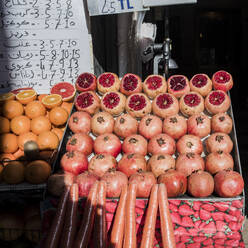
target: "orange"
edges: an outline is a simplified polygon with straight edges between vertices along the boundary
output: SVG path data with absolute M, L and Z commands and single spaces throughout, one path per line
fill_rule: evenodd
M 31 122 L 29 118 L 26 116 L 23 115 L 15 117 L 10 121 L 10 127 L 11 131 L 17 135 L 21 135 L 20 134 L 28 132 L 30 129 L 30 124 L 31 126 L 30 122 Z
M 24 154 L 25 155 L 23 150 L 19 148 L 14 154 L 13 152 L 13 154 L 15 158 L 15 159 L 19 159 L 24 158 Z
M 67 102 L 63 102 L 61 105 L 61 107 L 65 109 L 68 113 L 69 114 L 70 114 L 73 106 L 73 103 Z
M 15 100 L 9 100 L 4 103 L 2 107 L 2 112 L 3 116 L 9 119 L 13 119 L 14 117 L 22 115 L 24 111 L 23 105 L 19 102 Z
M 24 164 L 18 161 L 10 161 L 5 167 L 2 173 L 3 180 L 7 183 L 12 184 L 16 184 L 20 183 L 24 181 L 24 175 L 25 169 Z
M 28 103 L 25 109 L 25 114 L 31 119 L 32 119 L 39 116 L 44 116 L 46 113 L 46 109 L 43 104 L 39 101 L 33 101 L 29 103 Z
M 9 161 L 14 160 L 15 160 L 15 158 L 13 154 L 9 153 L 3 153 L 1 154 L 0 155 L 0 165 L 1 165 L 5 166 Z
M 37 117 L 31 120 L 31 130 L 33 133 L 38 135 L 39 134 L 45 131 L 47 131 L 51 130 L 51 124 L 48 118 L 44 116 L 40 116 L 38 117 Z
M 64 133 L 60 128 L 53 128 L 51 131 L 57 135 L 59 139 L 59 142 L 62 138 Z
M 17 151 L 18 147 L 17 140 L 17 136 L 14 134 L 10 133 L 6 133 L 1 135 L 0 136 L 0 152 L 5 153 L 13 153 Z
M 41 101 L 42 101 L 43 104 L 46 108 L 51 109 L 55 107 L 60 106 L 62 103 L 62 97 L 60 95 L 56 94 L 49 94 L 51 95 L 44 96 Z
M 37 140 L 37 135 L 35 135 L 35 134 L 31 132 L 26 132 L 28 133 L 24 133 L 19 136 L 18 137 L 17 142 L 18 140 L 18 145 L 20 149 L 24 150 L 24 145 L 26 142 L 31 140 L 36 142 Z
M 41 94 L 38 96 L 38 100 L 41 101 L 42 101 L 43 97 L 47 96 L 49 94 Z
M 11 93 L 13 92 L 7 92 L 9 93 L 4 93 L 0 94 L 0 105 L 3 101 L 4 102 L 8 100 L 14 100 L 15 98 L 15 94 Z
M 8 119 L 4 117 L 0 116 L 0 134 L 5 133 L 11 132 L 10 131 L 10 123 Z
M 67 111 L 64 108 L 60 107 L 56 107 L 52 109 L 49 113 L 49 118 L 52 124 L 57 125 L 55 126 L 59 126 L 65 124 L 68 119 L 69 115 Z
M 59 144 L 59 140 L 58 136 L 54 133 L 50 131 L 45 131 L 38 135 L 38 137 L 37 142 L 40 150 L 53 150 L 57 148 Z
M 20 92 L 16 95 L 16 98 L 20 103 L 25 104 L 29 103 L 30 102 L 35 100 L 37 96 L 37 92 L 36 94 L 35 90 L 24 90 Z

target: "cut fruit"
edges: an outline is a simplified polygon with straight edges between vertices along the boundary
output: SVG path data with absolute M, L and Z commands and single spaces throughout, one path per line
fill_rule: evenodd
M 32 90 L 24 90 L 20 92 L 16 95 L 16 98 L 20 103 L 25 104 L 29 103 L 30 102 L 35 100 L 37 96 L 37 94 L 35 90 L 31 89 Z
M 42 101 L 42 103 L 46 108 L 51 109 L 55 107 L 60 106 L 62 102 L 62 98 L 61 95 L 57 94 L 49 94 L 51 95 L 44 96 L 41 101 Z
M 174 95 L 177 98 L 179 98 L 186 93 L 188 93 L 190 90 L 189 81 L 187 77 L 183 75 L 172 75 L 168 80 L 168 91 L 169 93 Z
M 124 75 L 121 81 L 120 88 L 120 92 L 127 96 L 131 96 L 129 95 L 136 93 L 140 93 L 142 90 L 142 82 L 139 76 L 131 73 L 129 73 Z
M 33 88 L 29 87 L 25 87 L 27 88 L 20 88 L 12 90 L 11 89 L 11 93 L 12 93 L 16 95 L 20 92 L 24 91 L 25 90 L 33 90 Z
M 74 85 L 68 82 L 62 82 L 55 84 L 51 89 L 50 94 L 56 94 L 61 95 L 63 101 L 72 101 L 75 95 L 76 91 L 76 89 Z
M 96 83 L 97 79 L 95 75 L 91 73 L 86 72 L 79 75 L 76 81 L 76 87 L 77 91 L 82 92 L 90 91 L 94 91 L 96 88 Z
M 100 94 L 104 94 L 111 91 L 119 91 L 120 87 L 120 81 L 118 77 L 115 73 L 105 72 L 106 73 L 102 73 L 97 79 L 97 85 L 98 91 Z
M 230 90 L 233 86 L 233 82 L 232 75 L 229 73 L 225 71 L 221 70 L 214 73 L 212 77 L 213 85 L 214 89 L 217 90 L 222 90 L 226 92 Z
M 6 93 L 4 93 L 0 94 L 0 104 L 5 101 L 10 100 L 14 100 L 15 98 L 15 94 L 14 94 L 10 92 Z
M 209 77 L 205 74 L 195 74 L 191 79 L 189 84 L 190 86 L 191 91 L 193 91 L 197 92 L 203 96 L 204 98 L 212 89 L 212 82 Z

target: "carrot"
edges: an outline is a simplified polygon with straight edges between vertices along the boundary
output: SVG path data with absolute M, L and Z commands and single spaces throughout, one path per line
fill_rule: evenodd
M 124 234 L 125 220 L 125 210 L 127 195 L 127 185 L 124 185 L 122 189 L 120 198 L 117 209 L 115 214 L 113 226 L 110 239 L 110 247 L 113 248 L 122 248 Z
M 173 227 L 170 214 L 168 200 L 167 194 L 167 190 L 165 184 L 159 184 L 158 193 L 158 198 L 160 215 L 161 227 L 162 239 L 163 247 L 170 248 L 176 248 L 176 244 L 175 239 Z
M 123 248 L 136 248 L 136 215 L 135 210 L 136 198 L 137 184 L 135 183 L 130 183 L 128 187 L 127 201 L 126 204 L 126 211 L 125 226 L 124 243 Z
M 142 238 L 141 245 L 140 247 L 145 248 L 153 248 L 155 232 L 155 228 L 157 215 L 158 207 L 158 184 L 154 184 L 156 185 L 153 185 L 150 196 L 149 203 L 145 219 L 145 225 L 144 225 Z

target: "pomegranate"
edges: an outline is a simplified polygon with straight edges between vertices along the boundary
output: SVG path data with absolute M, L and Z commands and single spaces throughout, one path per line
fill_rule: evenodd
M 229 153 L 225 153 L 222 151 L 217 151 L 219 152 L 214 152 L 207 155 L 205 163 L 206 171 L 207 171 L 213 175 L 222 170 L 231 169 L 235 168 L 234 167 L 234 162 L 233 158 Z
M 158 94 L 163 93 L 167 91 L 167 85 L 166 81 L 164 77 L 160 75 L 149 75 L 145 80 L 143 83 L 143 90 L 147 96 L 151 99 L 154 99 Z
M 132 153 L 133 154 L 124 154 L 121 159 L 118 163 L 118 170 L 123 172 L 124 173 L 129 177 L 139 171 L 146 171 L 146 160 L 144 156 L 140 154 L 136 154 Z
M 160 117 L 165 118 L 168 116 L 174 115 L 178 113 L 179 111 L 179 105 L 178 101 L 174 95 L 167 93 L 163 93 L 156 96 L 152 103 L 152 110 L 154 114 Z
M 139 76 L 136 75 L 131 73 L 127 73 L 129 74 L 125 74 L 121 80 L 120 87 L 120 92 L 127 96 L 131 96 L 129 95 L 136 93 L 140 93 L 142 90 L 142 82 Z
M 84 154 L 78 151 L 72 151 L 70 152 L 66 152 L 62 157 L 60 161 L 60 165 L 63 170 L 63 171 L 73 173 L 71 174 L 77 175 L 87 170 L 88 168 L 88 163 L 87 156 Z
M 98 96 L 92 91 L 86 91 L 88 92 L 83 92 L 78 95 L 75 100 L 75 106 L 78 111 L 83 111 L 87 112 L 91 115 L 92 115 L 98 111 L 100 107 L 100 100 Z
M 203 170 L 205 169 L 205 165 L 204 160 L 199 154 L 193 153 L 185 153 L 183 154 L 179 154 L 179 155 L 176 161 L 176 169 L 177 171 L 181 171 L 183 173 L 187 176 L 191 175 L 194 171 Z
M 136 183 L 137 185 L 137 190 L 136 195 L 137 197 L 148 198 L 150 194 L 152 186 L 157 183 L 156 179 L 152 172 L 150 172 L 138 171 L 138 172 L 130 176 L 129 181 L 129 183 Z
M 171 155 L 165 154 L 158 154 L 154 155 L 148 160 L 147 165 L 147 170 L 150 171 L 157 177 L 164 173 L 168 170 L 171 169 L 175 169 L 175 160 Z
M 181 113 L 187 117 L 192 115 L 200 113 L 204 111 L 204 100 L 202 96 L 199 93 L 195 92 L 190 92 L 185 94 L 180 98 L 179 105 L 179 106 Z
M 212 90 L 212 82 L 209 77 L 205 74 L 195 74 L 191 79 L 189 83 L 191 91 L 197 92 L 204 97 Z
M 96 83 L 97 79 L 95 75 L 91 73 L 86 72 L 81 74 L 80 74 L 77 79 L 75 84 L 77 91 L 82 92 L 90 91 L 94 91 L 96 88 Z
M 114 133 L 120 137 L 123 138 L 125 138 L 133 134 L 136 134 L 138 129 L 138 121 L 129 114 L 123 114 L 116 119 L 114 127 Z
M 176 145 L 178 153 L 194 153 L 201 154 L 203 151 L 203 145 L 201 139 L 197 136 L 188 134 L 181 137 L 178 141 Z
M 116 159 L 112 156 L 108 154 L 98 154 L 91 158 L 91 159 L 89 162 L 88 171 L 93 174 L 101 178 L 108 170 L 116 167 L 117 163 Z
M 151 112 L 151 103 L 147 96 L 145 94 L 141 93 L 136 93 L 131 95 L 127 98 L 126 105 L 126 110 L 130 115 L 134 117 L 141 118 L 145 116 Z
M 113 157 L 117 157 L 117 156 L 121 151 L 121 143 L 118 137 L 115 135 L 111 133 L 109 133 L 100 135 L 95 139 L 94 144 L 94 150 L 96 154 L 101 154 L 103 153 L 112 155 Z
M 210 196 L 213 193 L 214 189 L 214 181 L 213 176 L 209 173 L 205 171 L 199 170 L 200 171 L 193 172 L 188 178 L 188 193 L 193 196 L 198 198 Z
M 230 90 L 233 86 L 233 82 L 232 75 L 229 73 L 225 71 L 221 70 L 214 73 L 212 77 L 213 86 L 215 90 L 221 90 L 226 92 Z
M 106 189 L 106 196 L 109 197 L 119 197 L 121 193 L 122 187 L 128 184 L 128 179 L 126 175 L 120 171 L 116 171 L 115 167 L 114 169 L 111 169 L 108 171 L 101 177 L 101 181 L 105 181 L 106 183 L 107 188 Z
M 98 112 L 92 117 L 91 122 L 91 127 L 92 133 L 96 136 L 103 134 L 110 133 L 114 132 L 113 131 L 115 122 L 113 116 L 107 112 Z
M 190 134 L 198 136 L 201 138 L 202 138 L 210 134 L 211 128 L 211 121 L 209 117 L 202 113 L 203 114 L 197 114 L 190 116 L 187 123 L 188 125 L 188 134 Z
M 211 126 L 212 132 L 220 132 L 229 134 L 232 130 L 233 124 L 232 119 L 228 114 L 224 113 L 219 113 L 215 115 L 211 118 Z
M 87 171 L 86 171 L 83 173 L 78 175 L 76 179 L 76 183 L 78 184 L 79 190 L 79 196 L 82 197 L 87 197 L 91 188 L 93 185 L 98 179 L 98 177 Z
M 109 92 L 105 93 L 101 100 L 101 109 L 115 116 L 117 116 L 121 114 L 124 110 L 125 109 L 126 97 L 122 94 L 118 92 Z
M 98 92 L 102 95 L 106 93 L 106 92 L 115 91 L 119 91 L 120 87 L 120 81 L 118 76 L 114 73 L 109 72 L 105 72 L 100 75 L 99 76 L 97 79 L 97 86 Z
M 162 133 L 162 120 L 158 117 L 150 114 L 143 117 L 140 122 L 138 128 L 139 133 L 147 139 L 149 139 L 158 134 Z
M 215 182 L 214 191 L 221 197 L 235 197 L 241 194 L 244 188 L 244 181 L 242 177 L 238 172 L 230 170 L 225 170 L 218 172 L 214 177 L 214 184 Z
M 91 116 L 86 112 L 80 111 L 76 111 L 78 112 L 75 112 L 70 116 L 69 121 L 68 123 L 69 127 L 73 133 L 83 133 L 88 134 L 91 130 L 91 124 L 90 126 L 91 120 Z
M 205 107 L 207 111 L 211 114 L 214 114 L 226 112 L 229 108 L 231 104 L 231 101 L 228 95 L 223 91 L 219 90 L 215 90 L 210 92 L 205 99 Z
M 187 121 L 184 117 L 177 114 L 175 115 L 169 116 L 164 119 L 163 124 L 163 132 L 169 135 L 173 138 L 177 140 L 178 139 L 187 133 Z
M 224 133 L 217 132 L 212 134 L 207 138 L 206 143 L 206 148 L 208 153 L 222 151 L 226 153 L 230 153 L 232 151 L 233 147 L 233 143 L 229 135 Z
M 140 135 L 135 134 L 130 136 L 126 137 L 122 145 L 122 151 L 127 154 L 132 153 L 140 154 L 145 156 L 147 153 L 147 141 L 144 137 Z
M 182 172 L 174 170 L 175 169 L 171 169 L 161 174 L 158 178 L 158 182 L 159 184 L 162 183 L 166 185 L 168 197 L 177 197 L 181 195 L 185 194 L 185 193 L 187 189 L 187 178 Z
M 85 155 L 89 155 L 92 153 L 93 147 L 93 140 L 89 135 L 81 133 L 75 133 L 67 142 L 66 147 L 66 151 L 78 151 L 84 153 Z
M 168 80 L 168 91 L 169 93 L 174 95 L 176 98 L 180 98 L 183 94 L 188 93 L 190 90 L 189 81 L 187 77 L 183 75 L 172 75 Z
M 160 154 L 167 154 L 171 155 L 175 153 L 176 148 L 176 144 L 174 139 L 170 136 L 166 134 L 158 134 L 150 139 L 148 145 L 148 153 L 153 154 L 151 155 Z

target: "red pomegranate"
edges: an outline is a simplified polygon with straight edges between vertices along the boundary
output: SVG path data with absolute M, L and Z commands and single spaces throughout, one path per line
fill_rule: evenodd
M 232 119 L 228 114 L 224 113 L 219 113 L 215 115 L 211 118 L 211 126 L 212 132 L 220 132 L 229 134 L 232 131 L 233 125 Z
M 132 153 L 134 154 L 124 154 L 121 159 L 118 163 L 118 170 L 123 172 L 124 173 L 129 177 L 139 171 L 146 171 L 146 160 L 144 156 L 140 154 L 136 154 Z
M 117 163 L 116 159 L 112 156 L 108 154 L 98 154 L 91 158 L 90 162 L 89 160 L 88 170 L 89 172 L 101 178 L 105 173 L 111 169 L 116 167 Z
M 158 134 L 162 133 L 162 120 L 158 117 L 154 115 L 149 114 L 149 115 L 144 116 L 141 120 L 139 124 L 138 129 L 139 133 L 147 139 L 149 139 Z
M 82 92 L 90 91 L 94 91 L 96 88 L 96 81 L 97 79 L 95 75 L 91 73 L 86 72 L 81 74 L 80 74 L 77 79 L 75 84 L 77 91 Z
M 180 154 L 187 153 L 192 153 L 201 154 L 203 151 L 203 145 L 201 140 L 200 137 L 193 135 L 188 134 L 183 136 L 178 140 L 178 141 L 176 145 L 178 153 L 182 153 Z
M 88 156 L 89 155 L 92 153 L 93 147 L 93 143 L 94 143 L 92 138 L 88 135 L 83 133 L 75 133 L 67 142 L 66 147 L 66 151 L 78 151 L 83 153 Z
M 174 95 L 167 93 L 163 93 L 156 96 L 152 103 L 152 108 L 153 114 L 154 114 L 160 117 L 165 118 L 168 116 L 174 115 L 178 113 L 179 111 L 179 105 L 178 101 Z
M 173 138 L 177 140 L 178 139 L 187 133 L 187 119 L 182 116 L 177 114 L 175 115 L 169 116 L 164 119 L 163 124 L 163 132 L 169 135 Z
M 91 127 L 92 133 L 96 136 L 103 134 L 110 133 L 112 133 L 114 128 L 115 121 L 112 115 L 107 112 L 98 112 L 92 117 L 91 122 Z
M 148 160 L 147 165 L 147 170 L 150 171 L 157 177 L 164 173 L 168 170 L 171 169 L 175 169 L 175 160 L 171 155 L 165 154 L 158 154 L 154 155 Z
M 97 86 L 98 92 L 102 95 L 108 92 L 115 91 L 119 91 L 120 87 L 120 81 L 118 77 L 115 73 L 107 72 L 103 73 L 97 78 Z
M 115 135 L 111 133 L 106 133 L 108 134 L 104 134 L 100 135 L 95 139 L 94 144 L 94 150 L 96 154 L 109 154 L 113 156 L 113 157 L 117 157 L 117 156 L 121 151 L 121 143 L 118 137 Z
M 125 138 L 133 134 L 136 134 L 138 129 L 138 121 L 133 117 L 129 114 L 123 114 L 116 119 L 114 127 L 114 133 L 120 137 L 121 138 Z
M 145 94 L 141 93 L 134 93 L 127 98 L 126 105 L 126 111 L 132 116 L 137 118 L 141 118 L 145 116 L 151 112 L 151 103 L 147 96 Z
M 226 153 L 230 153 L 232 151 L 233 147 L 233 143 L 229 135 L 225 133 L 223 133 L 217 132 L 212 134 L 207 138 L 206 143 L 206 148 L 208 153 L 222 151 Z
M 75 112 L 71 115 L 68 123 L 69 127 L 73 133 L 83 133 L 88 134 L 91 130 L 91 116 L 86 112 L 80 111 L 76 111 L 78 112 Z
M 176 160 L 176 169 L 177 171 L 181 171 L 183 173 L 187 176 L 191 175 L 194 171 L 203 170 L 205 169 L 205 165 L 204 160 L 199 154 L 191 153 L 185 153 L 183 154 L 179 154 L 178 158 Z
M 190 116 L 187 123 L 188 125 L 188 134 L 190 134 L 198 136 L 201 138 L 202 138 L 210 134 L 211 130 L 211 121 L 209 117 L 202 113 L 201 114 L 197 114 Z
M 215 90 L 222 90 L 226 92 L 230 90 L 233 86 L 233 82 L 232 75 L 229 73 L 225 71 L 221 70 L 214 73 L 212 77 L 213 86 Z
M 151 155 L 160 154 L 167 154 L 171 155 L 175 153 L 176 148 L 176 144 L 174 139 L 170 136 L 166 134 L 158 134 L 150 139 L 148 145 L 148 153 L 153 154 Z
M 144 156 L 147 154 L 147 145 L 148 145 L 147 141 L 144 137 L 140 135 L 135 134 L 130 136 L 126 137 L 122 145 L 122 151 L 127 154 L 132 153 L 140 154 Z
M 160 75 L 149 75 L 145 80 L 143 83 L 143 90 L 145 93 L 150 99 L 154 99 L 157 95 L 161 93 L 165 93 L 167 90 L 167 85 L 166 81 L 164 77 Z
M 122 94 L 118 92 L 109 92 L 105 93 L 101 100 L 101 109 L 115 116 L 117 116 L 121 114 L 124 110 L 125 109 L 126 97 Z
M 204 100 L 202 96 L 199 93 L 195 92 L 190 92 L 185 94 L 180 98 L 179 105 L 179 106 L 181 113 L 187 117 L 189 116 L 203 112 L 204 108 Z
M 205 163 L 205 167 L 206 171 L 207 171 L 213 175 L 222 170 L 229 170 L 234 168 L 234 162 L 233 158 L 229 153 L 225 153 L 221 151 L 217 151 L 219 152 L 214 152 L 207 155 Z
M 189 81 L 187 77 L 183 75 L 172 75 L 168 80 L 168 92 L 173 95 L 177 98 L 179 98 L 184 94 L 189 92 L 190 90 Z
M 212 90 L 212 82 L 209 77 L 205 74 L 195 74 L 191 79 L 189 83 L 191 91 L 197 92 L 204 97 Z
M 88 92 L 83 92 L 78 95 L 75 100 L 75 106 L 78 111 L 83 111 L 87 112 L 91 115 L 92 115 L 98 111 L 100 107 L 100 100 L 98 96 L 92 91 L 86 91 Z
M 207 111 L 211 114 L 214 114 L 226 112 L 229 108 L 231 104 L 231 101 L 229 97 L 224 91 L 218 90 L 214 90 L 209 93 L 205 99 L 205 107 Z
M 129 95 L 136 93 L 140 93 L 142 90 L 142 82 L 139 76 L 131 73 L 127 73 L 129 74 L 125 74 L 121 80 L 120 87 L 120 92 L 127 96 L 131 96 Z

